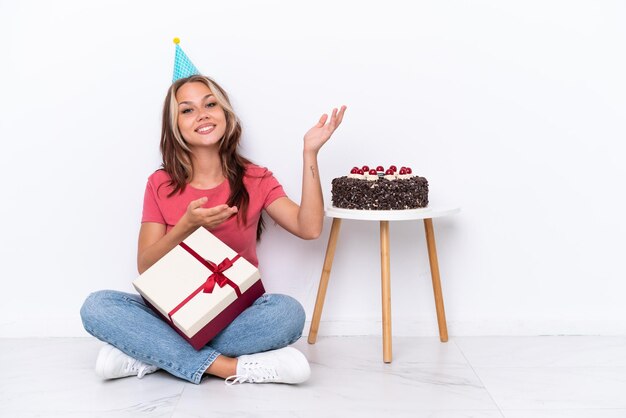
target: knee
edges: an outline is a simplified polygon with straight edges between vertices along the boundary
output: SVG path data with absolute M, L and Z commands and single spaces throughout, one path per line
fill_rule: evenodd
M 92 324 L 100 318 L 106 315 L 106 308 L 111 305 L 111 298 L 114 297 L 117 292 L 109 290 L 101 290 L 91 293 L 85 300 L 80 310 L 80 314 L 83 324 L 86 329 L 90 328 L 89 324 Z
M 295 342 L 302 334 L 306 317 L 305 311 L 300 302 L 291 296 L 279 294 L 273 294 L 269 295 L 277 310 L 276 317 L 281 319 L 281 328 L 284 329 L 287 339 L 292 341 L 290 343 Z

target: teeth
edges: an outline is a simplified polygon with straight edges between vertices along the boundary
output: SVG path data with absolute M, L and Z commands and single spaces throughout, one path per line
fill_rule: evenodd
M 214 126 L 209 126 L 205 127 L 197 129 L 197 132 L 202 133 L 206 132 L 214 128 Z

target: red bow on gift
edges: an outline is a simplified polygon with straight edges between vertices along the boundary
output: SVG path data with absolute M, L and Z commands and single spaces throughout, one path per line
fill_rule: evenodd
M 238 254 L 231 260 L 227 258 L 217 265 L 213 262 L 203 258 L 189 246 L 182 241 L 179 245 L 200 262 L 209 269 L 212 273 L 200 287 L 198 288 L 169 313 L 170 318 L 181 308 L 201 291 L 205 293 L 212 293 L 216 284 L 221 287 L 228 285 L 234 289 L 238 297 L 241 297 L 241 292 L 237 284 L 235 283 L 223 274 L 224 271 L 233 266 L 234 262 L 241 256 Z
M 238 255 L 232 260 L 226 258 L 219 264 L 217 265 L 210 260 L 204 259 L 206 263 L 205 265 L 213 272 L 206 281 L 203 286 L 204 293 L 212 293 L 213 290 L 216 283 L 221 287 L 227 284 L 234 288 L 240 297 L 238 286 L 225 276 L 223 272 L 232 266 L 234 262 L 240 256 Z

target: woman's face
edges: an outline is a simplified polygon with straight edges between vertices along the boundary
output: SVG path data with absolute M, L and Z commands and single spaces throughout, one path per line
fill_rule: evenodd
M 222 108 L 217 102 L 210 89 L 203 82 L 191 82 L 183 85 L 179 88 L 176 94 L 176 100 L 178 104 L 178 127 L 183 137 L 187 142 L 191 148 L 218 144 L 223 137 L 226 129 L 226 117 Z

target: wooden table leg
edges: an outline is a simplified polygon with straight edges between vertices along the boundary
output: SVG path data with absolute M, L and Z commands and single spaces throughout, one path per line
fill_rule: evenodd
M 424 223 L 428 250 L 432 281 L 437 315 L 440 338 L 441 342 L 448 342 L 448 335 L 446 321 L 443 298 L 440 277 L 433 226 L 432 219 L 424 219 Z
M 329 279 L 335 251 L 340 229 L 341 222 L 341 218 L 333 218 L 333 220 L 328 243 L 324 263 L 319 285 L 317 297 L 312 320 L 308 337 L 308 343 L 313 344 L 316 342 L 323 306 Z
M 390 221 L 380 221 L 381 260 L 382 310 L 383 340 L 383 359 L 386 364 L 392 362 L 392 341 L 391 322 L 390 267 L 389 223 Z

